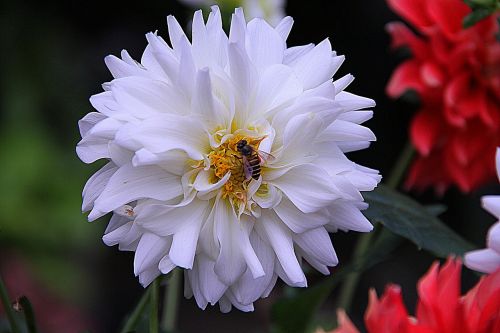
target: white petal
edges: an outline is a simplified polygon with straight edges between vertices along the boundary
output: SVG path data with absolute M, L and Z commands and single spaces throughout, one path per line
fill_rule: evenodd
M 111 177 L 118 169 L 113 163 L 109 163 L 95 173 L 87 182 L 84 187 L 82 195 L 83 196 L 82 211 L 87 211 L 92 209 L 94 202 L 99 196 L 102 192 Z
M 134 262 L 134 273 L 136 276 L 145 271 L 151 269 L 151 267 L 157 267 L 161 258 L 164 257 L 168 249 L 170 242 L 166 238 L 160 237 L 154 234 L 150 233 L 144 233 L 141 238 L 135 253 Z
M 298 76 L 301 80 L 305 89 L 309 89 L 318 86 L 328 80 L 333 76 L 334 72 L 333 70 L 332 53 L 331 45 L 329 40 L 325 39 L 306 54 L 299 58 L 292 66 Z
M 130 228 L 127 233 L 123 235 L 119 242 L 119 250 L 122 251 L 135 251 L 138 245 L 141 235 L 142 237 L 143 231 L 136 224 L 132 222 L 132 224 Z M 104 241 L 104 236 L 103 239 Z
M 235 296 L 230 289 L 225 293 L 225 297 L 231 302 L 231 304 L 241 311 L 245 312 L 249 312 L 254 311 L 254 309 L 253 304 L 243 304 L 238 301 Z
M 301 268 L 294 251 L 292 238 L 290 230 L 285 226 L 273 212 L 263 211 L 261 218 L 256 223 L 255 227 L 260 236 L 269 240 L 270 244 L 290 281 L 295 284 L 305 284 L 306 280 L 305 276 Z
M 99 122 L 107 118 L 105 115 L 98 112 L 90 112 L 81 119 L 78 123 L 80 133 L 83 138 L 89 130 Z
M 188 39 L 187 38 L 182 29 L 180 25 L 173 15 L 169 15 L 167 18 L 168 29 L 169 37 L 171 43 L 174 50 L 179 51 L 180 49 L 180 40 L 184 39 Z
M 321 263 L 328 266 L 334 266 L 338 264 L 338 259 L 334 249 L 328 233 L 323 226 L 318 228 L 309 230 L 305 232 L 298 234 L 293 234 L 293 238 L 295 242 L 305 253 L 319 261 Z
M 294 204 L 300 210 L 305 213 L 309 213 L 317 211 L 330 204 L 339 197 L 335 194 L 328 174 L 323 170 L 311 164 L 304 164 L 290 169 L 286 174 L 276 179 L 269 182 L 274 185 L 282 191 Z
M 309 254 L 304 252 L 299 246 L 296 250 L 298 255 L 305 259 L 313 268 L 317 270 L 321 273 L 325 275 L 329 275 L 330 273 L 328 266 L 323 264 L 313 256 L 309 255 Z
M 495 251 L 500 254 L 500 222 L 498 222 L 491 226 L 488 232 L 487 241 L 487 246 Z
M 207 208 L 208 202 L 196 199 L 188 205 L 180 207 L 169 207 L 163 204 L 151 204 L 144 207 L 138 212 L 135 220 L 138 225 L 147 230 L 161 236 L 173 235 L 191 224 L 197 224 L 202 222 Z
M 496 165 L 497 175 L 500 182 L 500 148 L 497 148 L 496 153 Z
M 139 281 L 143 287 L 146 287 L 152 282 L 161 274 L 160 270 L 156 267 L 152 267 L 152 268 L 143 272 L 139 275 Z
M 274 270 L 278 277 L 282 279 L 287 285 L 294 287 L 307 287 L 307 282 L 306 280 L 302 280 L 298 282 L 294 282 L 290 279 L 282 265 L 279 260 L 275 260 L 275 266 Z M 297 259 L 301 259 L 300 258 L 297 254 Z
M 193 57 L 190 44 L 186 37 L 180 40 L 180 59 L 178 79 L 177 83 L 181 90 L 188 99 L 192 97 L 193 92 L 195 84 L 196 68 Z
M 114 139 L 115 135 L 122 124 L 120 121 L 112 118 L 106 118 L 95 125 L 90 129 L 78 144 L 76 151 L 81 160 L 86 163 L 91 163 L 102 158 L 109 158 L 110 156 L 108 148 L 109 141 Z
M 255 278 L 250 269 L 249 268 L 236 284 L 231 287 L 231 289 L 239 302 L 243 304 L 249 304 L 255 301 L 264 295 L 270 284 L 274 285 L 273 280 L 273 275 L 275 255 L 271 247 L 267 244 L 258 236 L 256 232 L 252 232 L 250 235 L 250 240 L 252 248 L 254 249 L 259 261 L 262 263 L 262 267 L 265 273 L 262 277 Z
M 320 117 L 313 113 L 302 114 L 297 115 L 290 119 L 286 125 L 283 136 L 283 148 L 277 157 L 277 161 L 272 164 L 273 167 L 278 166 L 285 166 L 296 163 L 297 161 L 302 162 L 304 161 L 304 156 L 311 155 L 312 148 L 311 144 L 323 126 L 323 124 Z
M 310 52 L 315 46 L 312 42 L 310 44 L 298 46 L 291 47 L 286 49 L 284 53 L 284 55 L 283 64 L 290 65 L 295 63 L 302 57 L 306 54 Z
M 154 153 L 164 152 L 177 149 L 185 151 L 193 160 L 202 160 L 209 151 L 210 150 L 208 136 L 202 123 L 197 119 L 193 117 L 172 115 L 162 115 L 164 116 L 153 117 L 145 120 L 136 127 L 134 131 L 130 133 L 130 136 L 142 144 L 145 148 Z M 128 140 L 129 138 L 124 137 L 120 140 Z
M 117 103 L 111 91 L 106 91 L 101 93 L 93 95 L 89 98 L 90 102 L 95 109 L 107 117 L 111 117 L 117 120 L 128 121 L 133 121 L 137 118 L 129 113 Z
M 354 81 L 354 76 L 350 74 L 348 74 L 338 79 L 333 82 L 334 88 L 335 86 L 336 93 L 338 93 L 344 90 L 348 85 Z
M 198 239 L 202 223 L 204 222 L 207 212 L 208 202 L 199 200 L 193 202 L 186 207 L 191 208 L 191 215 L 183 220 L 178 220 L 178 223 L 183 224 L 182 228 L 174 234 L 171 248 L 169 254 L 170 259 L 178 266 L 188 269 L 192 267 L 197 247 Z
M 165 82 L 148 78 L 143 78 L 134 76 L 112 80 L 111 85 L 113 95 L 122 108 L 126 109 L 130 114 L 140 118 L 146 118 L 155 114 L 170 113 L 176 114 L 185 113 L 189 106 L 187 99 L 174 87 Z
M 205 200 L 216 196 L 218 192 L 216 190 L 220 189 L 229 179 L 232 173 L 228 172 L 222 178 L 215 183 L 211 183 L 211 181 L 214 177 L 214 173 L 213 168 L 209 170 L 201 170 L 198 174 L 193 184 L 194 189 L 199 192 L 197 196 Z
M 262 208 L 272 208 L 277 206 L 281 202 L 282 198 L 282 193 L 274 185 L 269 184 L 260 187 L 251 198 Z
M 369 128 L 347 121 L 340 120 L 336 120 L 329 126 L 324 130 L 318 138 L 318 140 L 323 141 L 376 141 L 376 138 L 373 132 Z
M 192 104 L 192 111 L 198 114 L 209 124 L 214 128 L 218 126 L 224 125 L 227 123 L 225 115 L 216 111 L 212 91 L 212 87 L 209 70 L 206 68 L 197 72 L 196 81 L 196 86 L 193 93 Z
M 197 259 L 197 273 L 199 281 L 200 290 L 204 297 L 210 304 L 214 305 L 223 295 L 227 289 L 226 285 L 220 281 L 214 270 L 215 262 L 211 260 L 207 257 L 201 254 Z
M 345 142 L 340 142 L 337 144 L 340 149 L 345 153 L 362 150 L 367 148 L 370 146 L 370 142 L 366 141 L 343 141 Z
M 254 250 L 249 238 L 254 224 L 256 220 L 246 216 L 241 216 L 240 223 L 242 228 L 236 228 L 234 236 L 242 252 L 242 254 L 251 272 L 254 279 L 261 277 L 265 274 L 261 263 Z
M 163 67 L 159 60 L 158 53 L 159 52 L 155 51 L 152 45 L 147 45 L 142 55 L 141 60 L 141 64 L 143 68 L 147 70 L 148 76 L 156 80 L 159 80 L 170 84 L 174 83 L 170 80 L 170 76 L 165 72 Z
M 231 205 L 225 200 L 219 200 L 215 208 L 215 216 L 216 230 L 217 238 L 220 244 L 220 251 L 214 268 L 217 275 L 222 282 L 227 285 L 231 285 L 237 281 L 244 272 L 247 266 L 239 244 L 242 230 L 238 219 Z
M 483 208 L 498 218 L 500 218 L 500 196 L 496 195 L 486 195 L 481 198 L 481 200 Z
M 182 188 L 180 182 L 180 177 L 171 174 L 158 167 L 154 166 L 134 167 L 130 164 L 119 168 L 113 175 L 94 205 L 94 210 L 102 212 L 108 212 L 133 201 L 142 198 L 150 198 L 158 200 L 168 200 L 176 197 L 182 194 Z
M 164 256 L 160 261 L 158 267 L 162 274 L 167 274 L 173 270 L 176 266 L 170 259 L 168 256 Z
M 492 273 L 500 267 L 500 254 L 492 249 L 483 249 L 469 252 L 464 256 L 464 261 L 466 266 L 471 269 L 481 272 L 488 273 Z
M 263 71 L 260 78 L 260 83 L 257 89 L 254 108 L 262 112 L 267 112 L 291 102 L 303 92 L 303 88 L 301 83 L 293 71 L 287 66 L 280 64 L 271 65 L 264 70 Z
M 132 163 L 134 167 L 144 166 L 151 165 L 157 165 L 169 172 L 173 174 L 181 176 L 185 174 L 187 170 L 188 164 L 188 155 L 184 151 L 180 150 L 171 150 L 166 152 L 160 153 L 153 153 L 144 148 L 136 151 L 132 159 Z
M 230 300 L 226 297 L 222 297 L 219 301 L 219 307 L 221 312 L 224 313 L 228 313 L 230 312 L 232 308 L 232 304 Z
M 247 28 L 246 50 L 250 58 L 257 68 L 262 69 L 274 64 L 278 64 L 282 63 L 285 47 L 286 49 L 285 43 L 279 34 L 266 22 L 262 19 L 256 18 L 248 23 Z
M 209 44 L 206 27 L 204 21 L 202 11 L 198 9 L 195 13 L 193 17 L 192 28 L 192 49 L 193 57 L 198 68 L 202 68 L 208 66 L 209 62 L 212 58 L 210 55 L 210 47 L 214 46 Z
M 248 114 L 252 111 L 249 107 L 250 99 L 253 98 L 255 87 L 258 83 L 257 76 L 257 71 L 255 67 L 251 62 L 243 48 L 235 42 L 229 44 L 228 49 L 228 54 L 230 70 L 230 74 L 238 95 L 236 100 L 238 111 L 235 115 L 235 121 L 237 122 L 237 126 L 243 127 L 247 123 Z
M 279 23 L 276 27 L 275 30 L 277 31 L 284 41 L 286 41 L 292 28 L 294 21 L 292 17 L 288 16 L 285 16 Z
M 339 115 L 339 119 L 342 120 L 347 121 L 358 124 L 364 123 L 373 117 L 373 111 L 353 111 L 349 112 L 346 112 Z
M 331 222 L 328 224 L 342 230 L 350 230 L 362 232 L 368 232 L 374 229 L 372 225 L 354 204 L 351 204 L 343 202 L 338 202 L 340 203 L 335 203 L 328 208 L 331 218 Z
M 110 232 L 105 234 L 102 239 L 105 244 L 109 246 L 113 246 L 118 244 L 130 230 L 132 227 L 133 223 L 132 221 L 119 227 Z
M 241 8 L 236 8 L 234 13 L 232 16 L 229 37 L 229 41 L 232 43 L 236 43 L 240 44 L 245 41 L 246 31 L 246 23 L 243 11 Z
M 291 201 L 286 198 L 283 198 L 278 206 L 274 207 L 274 210 L 283 222 L 295 233 L 302 233 L 308 230 L 317 228 L 326 224 L 329 222 L 329 216 L 326 212 L 322 211 L 311 213 L 306 214 L 299 210 Z
M 222 27 L 222 19 L 220 11 L 218 6 L 211 6 L 211 12 L 209 15 L 206 26 L 210 45 L 211 57 L 216 63 L 213 65 L 218 65 L 224 69 L 228 61 L 227 56 L 228 38 Z
M 131 219 L 128 217 L 120 215 L 121 214 L 114 213 L 111 218 L 105 230 L 104 234 L 107 234 L 130 222 Z
M 336 101 L 339 107 L 347 111 L 359 110 L 361 109 L 370 108 L 375 106 L 375 102 L 371 99 L 356 95 L 348 92 L 343 91 L 338 93 L 336 97 Z
M 140 75 L 141 70 L 138 66 L 134 64 L 130 64 L 115 56 L 110 55 L 104 58 L 106 65 L 114 78 L 118 78 L 130 76 L 135 75 Z

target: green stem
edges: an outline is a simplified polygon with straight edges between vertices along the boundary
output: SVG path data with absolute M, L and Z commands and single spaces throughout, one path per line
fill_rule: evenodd
M 347 275 L 340 294 L 339 299 L 339 307 L 346 311 L 350 308 L 355 291 L 361 275 L 361 270 L 355 270 Z M 352 261 L 362 257 L 368 250 L 369 246 L 372 242 L 375 236 L 375 229 L 372 232 L 364 234 L 360 236 L 355 248 Z M 364 263 L 360 262 L 360 266 L 364 266 Z
M 165 300 L 161 325 L 163 330 L 169 333 L 175 332 L 179 298 L 180 285 L 182 277 L 182 271 L 179 269 L 174 269 L 168 282 L 168 286 L 165 292 Z
M 160 276 L 153 281 L 150 287 L 151 288 L 150 295 L 150 314 L 149 329 L 149 333 L 159 333 L 159 302 Z
M 134 310 L 128 319 L 120 333 L 129 333 L 135 330 L 141 317 L 141 316 L 145 309 L 149 299 L 150 289 L 147 289 L 143 294 L 141 298 L 136 306 Z
M 26 296 L 22 296 L 19 301 L 20 304 L 25 317 L 26 322 L 28 330 L 29 333 L 36 333 L 38 332 L 36 324 L 35 315 L 31 303 L 27 297 Z
M 413 158 L 414 152 L 415 152 L 413 146 L 408 142 L 399 157 L 388 178 L 386 183 L 388 187 L 393 189 L 397 188 L 406 172 L 407 169 Z M 339 297 L 339 307 L 347 311 L 349 311 L 357 286 L 361 276 L 361 271 L 358 270 L 351 273 L 347 276 Z M 372 232 L 363 234 L 359 238 L 354 251 L 353 260 L 360 258 L 365 256 L 369 249 L 371 244 L 375 238 L 376 230 L 372 231 Z M 386 231 L 383 229 L 378 237 L 381 237 Z
M 390 173 L 386 183 L 387 186 L 392 189 L 396 189 L 399 185 L 408 168 L 409 165 L 413 159 L 414 154 L 415 150 L 409 141 L 405 146 L 394 166 Z
M 0 295 L 1 301 L 4 307 L 12 332 L 13 333 L 21 333 L 21 331 L 15 319 L 15 317 L 11 302 L 10 302 L 7 290 L 4 284 L 3 280 L 0 275 Z

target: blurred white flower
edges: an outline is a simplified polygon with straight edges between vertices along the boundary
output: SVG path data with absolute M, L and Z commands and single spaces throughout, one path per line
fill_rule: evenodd
M 280 20 L 285 17 L 285 10 L 286 0 L 179 0 L 193 7 L 205 6 L 217 4 L 223 7 L 227 6 L 232 8 L 237 7 L 242 7 L 248 18 L 262 18 L 274 26 L 278 24 Z
M 482 204 L 485 209 L 496 217 L 498 221 L 490 227 L 487 237 L 487 248 L 479 250 L 471 251 L 466 254 L 464 259 L 465 265 L 471 269 L 481 272 L 487 273 L 491 273 L 500 268 L 500 195 L 489 195 L 482 197 Z M 500 181 L 500 148 L 498 148 L 496 155 L 496 167 L 498 177 Z
M 244 311 L 251 311 L 255 300 L 268 295 L 279 277 L 292 286 L 304 287 L 308 283 L 300 265 L 303 259 L 325 275 L 338 261 L 328 233 L 339 229 L 367 232 L 373 228 L 359 210 L 367 207 L 359 191 L 372 191 L 380 180 L 378 172 L 351 162 L 343 153 L 365 148 L 376 138 L 369 129 L 359 125 L 372 117 L 372 111 L 362 110 L 375 105 L 374 101 L 343 91 L 354 80 L 350 74 L 332 82 L 331 78 L 345 59 L 332 51 L 328 38 L 317 45 L 311 44 L 287 48 L 286 40 L 294 21 L 287 16 L 274 29 L 262 19 L 254 19 L 247 24 L 240 8 L 233 13 L 229 37 L 223 32 L 219 7 L 213 6 L 206 25 L 200 10 L 194 14 L 191 43 L 174 17 L 167 17 L 171 47 L 155 33 L 147 33 L 148 44 L 140 62 L 135 61 L 123 50 L 121 59 L 110 55 L 104 60 L 115 79 L 103 85 L 105 91 L 91 97 L 90 101 L 97 111 L 87 115 L 79 122 L 82 138 L 76 150 L 83 162 L 91 163 L 101 158 L 110 162 L 89 179 L 83 191 L 83 211 L 90 210 L 89 221 L 114 212 L 103 239 L 107 245 L 118 245 L 121 250 L 135 251 L 134 272 L 145 287 L 161 273 L 166 274 L 177 266 L 185 268 L 185 296 L 193 295 L 201 308 L 219 302 L 222 311 L 229 311 L 232 305 Z

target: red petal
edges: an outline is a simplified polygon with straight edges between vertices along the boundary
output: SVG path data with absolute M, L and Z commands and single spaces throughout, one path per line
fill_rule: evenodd
M 370 290 L 369 305 L 365 315 L 365 321 L 367 329 L 371 333 L 378 333 L 397 332 L 406 333 L 409 323 L 409 319 L 407 311 L 403 303 L 401 295 L 401 288 L 396 285 L 388 285 L 384 293 L 379 301 L 374 290 Z
M 464 115 L 460 113 L 461 110 L 457 109 L 461 100 L 468 92 L 470 88 L 470 75 L 467 73 L 462 73 L 455 76 L 445 89 L 444 93 L 445 111 L 445 115 L 450 123 L 455 126 L 462 127 L 465 125 Z
M 411 124 L 410 133 L 411 140 L 418 152 L 425 156 L 429 155 L 431 151 L 437 142 L 442 132 L 441 118 L 437 116 L 435 111 L 426 110 L 418 113 L 414 118 Z
M 454 39 L 457 33 L 462 30 L 462 20 L 471 10 L 462 0 L 431 0 L 426 2 L 427 6 L 428 14 L 437 24 L 445 35 L 450 39 Z M 418 3 L 422 1 L 414 1 Z
M 464 313 L 469 322 L 469 326 L 473 332 L 482 333 L 498 332 L 500 328 L 500 270 L 498 270 L 481 279 L 476 286 L 465 295 L 463 299 L 464 307 Z
M 420 69 L 421 76 L 423 81 L 429 86 L 434 88 L 441 86 L 444 82 L 446 77 L 444 72 L 438 64 L 434 62 L 429 61 L 424 63 Z
M 461 191 L 466 193 L 472 190 L 470 176 L 468 173 L 466 168 L 457 161 L 454 150 L 448 148 L 444 150 L 444 165 L 451 178 L 453 184 L 455 184 L 459 187 Z
M 433 23 L 427 12 L 426 4 L 427 0 L 388 0 L 388 4 L 393 10 L 412 24 L 417 28 L 422 30 L 432 25 Z M 430 0 L 435 1 L 437 0 Z
M 493 100 L 495 99 L 490 97 L 486 95 L 480 100 L 478 105 L 479 115 L 485 124 L 486 125 L 494 130 L 498 130 L 500 126 L 500 107 L 498 103 Z
M 428 56 L 428 52 L 426 43 L 421 38 L 417 36 L 404 24 L 400 22 L 391 22 L 386 25 L 386 31 L 390 34 L 392 39 L 391 43 L 391 47 L 395 49 L 398 48 L 408 46 L 413 54 L 416 58 L 424 59 Z
M 419 75 L 420 69 L 420 63 L 415 60 L 408 60 L 400 65 L 393 73 L 391 77 L 389 82 L 386 87 L 386 92 L 390 97 L 395 98 L 400 96 L 408 90 L 412 89 L 416 91 L 421 94 L 426 90 L 425 86 L 421 80 Z
M 456 325 L 459 318 L 459 312 L 458 310 L 460 293 L 461 267 L 462 265 L 460 260 L 449 257 L 446 263 L 439 272 L 438 279 L 439 288 L 437 297 L 436 308 L 439 315 L 441 331 L 446 332 L 455 332 L 454 327 Z
M 436 327 L 438 323 L 437 315 L 434 310 L 434 303 L 435 305 L 438 289 L 438 275 L 439 263 L 435 262 L 431 267 L 427 273 L 419 281 L 417 287 L 419 298 L 417 306 L 416 315 L 418 319 L 419 323 L 425 326 L 432 327 Z
M 344 310 L 338 309 L 337 314 L 338 328 L 331 332 L 332 333 L 360 333 L 357 329 L 346 314 Z

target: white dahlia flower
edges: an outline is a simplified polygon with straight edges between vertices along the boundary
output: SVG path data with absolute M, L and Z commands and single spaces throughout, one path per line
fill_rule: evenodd
M 82 138 L 76 150 L 83 162 L 90 163 L 103 158 L 110 162 L 89 179 L 83 191 L 83 211 L 89 211 L 90 222 L 112 211 L 112 217 L 103 239 L 107 245 L 119 245 L 120 250 L 135 251 L 134 272 L 145 287 L 161 273 L 166 274 L 177 266 L 184 268 L 186 297 L 193 295 L 201 308 L 219 302 L 222 311 L 229 311 L 232 305 L 244 311 L 252 310 L 254 301 L 269 294 L 279 277 L 289 285 L 304 287 L 308 283 L 300 265 L 303 259 L 322 273 L 329 274 L 328 266 L 335 266 L 338 261 L 328 233 L 340 230 L 370 231 L 372 226 L 359 211 L 366 206 L 360 191 L 372 191 L 380 180 L 378 172 L 351 162 L 343 153 L 366 148 L 375 138 L 372 132 L 360 124 L 372 117 L 372 111 L 361 110 L 375 105 L 374 101 L 344 91 L 354 77 L 347 75 L 333 82 L 331 78 L 345 59 L 332 51 L 328 38 L 320 43 L 287 48 L 286 40 L 293 23 L 292 18 L 286 16 L 275 29 L 261 19 L 254 19 L 247 24 L 240 8 L 233 13 L 229 37 L 223 32 L 219 8 L 214 6 L 205 25 L 201 11 L 194 13 L 191 43 L 173 16 L 167 18 L 171 46 L 153 32 L 146 35 L 148 44 L 140 62 L 136 62 L 124 50 L 121 59 L 110 55 L 104 60 L 115 79 L 103 85 L 105 91 L 90 98 L 96 111 L 87 115 L 79 122 Z
M 247 17 L 254 18 L 263 18 L 273 26 L 279 23 L 281 19 L 283 19 L 285 15 L 285 10 L 286 0 L 179 0 L 189 5 L 197 7 L 198 6 L 218 4 L 223 7 L 227 6 L 232 8 L 241 6 L 246 14 Z
M 487 237 L 487 248 L 479 250 L 471 251 L 466 254 L 464 259 L 465 265 L 471 269 L 481 272 L 487 273 L 491 273 L 500 268 L 500 195 L 489 195 L 482 197 L 482 204 L 485 209 L 496 217 L 498 221 L 490 227 Z M 498 177 L 500 181 L 500 148 L 497 148 L 496 159 L 496 167 Z

